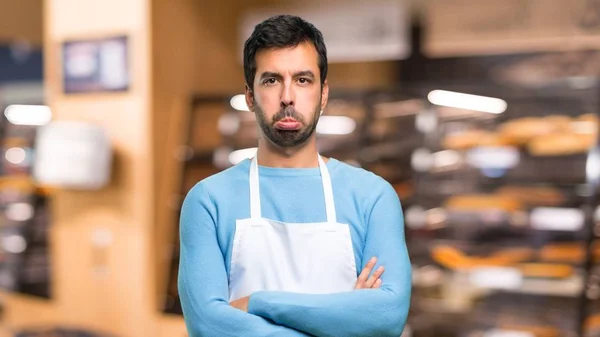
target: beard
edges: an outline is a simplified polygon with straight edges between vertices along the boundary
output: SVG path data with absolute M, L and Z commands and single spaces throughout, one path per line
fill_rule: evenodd
M 312 135 L 315 132 L 320 113 L 320 101 L 314 111 L 312 120 L 307 123 L 301 114 L 298 113 L 292 105 L 284 108 L 274 115 L 271 121 L 267 121 L 267 119 L 262 108 L 258 105 L 255 106 L 257 121 L 263 133 L 271 143 L 279 147 L 288 148 L 296 147 L 306 142 Z M 302 127 L 297 130 L 282 130 L 275 128 L 274 124 L 285 118 L 292 118 L 301 123 Z

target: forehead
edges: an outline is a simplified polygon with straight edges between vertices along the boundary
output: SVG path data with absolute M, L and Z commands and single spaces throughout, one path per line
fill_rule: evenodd
M 259 51 L 256 55 L 256 60 L 257 74 L 259 75 L 263 72 L 274 72 L 283 73 L 310 70 L 317 76 L 319 75 L 318 58 L 318 52 L 312 43 L 304 42 L 295 47 L 287 48 L 272 48 Z

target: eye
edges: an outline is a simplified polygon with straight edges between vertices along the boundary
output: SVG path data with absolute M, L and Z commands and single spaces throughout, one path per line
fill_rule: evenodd
M 311 80 L 307 78 L 299 78 L 298 81 L 300 84 L 306 84 L 311 83 Z
M 269 78 L 263 81 L 263 85 L 271 85 L 276 83 L 278 81 L 274 78 Z

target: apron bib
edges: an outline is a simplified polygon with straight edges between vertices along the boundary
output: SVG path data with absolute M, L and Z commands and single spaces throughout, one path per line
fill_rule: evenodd
M 261 214 L 258 167 L 256 155 L 251 162 L 249 176 L 251 218 L 237 220 L 232 252 L 229 285 L 230 301 L 248 296 L 257 291 L 284 291 L 300 293 L 323 294 L 353 290 L 357 279 L 356 267 L 349 226 L 337 222 L 331 180 L 326 166 L 321 157 L 318 157 L 322 183 L 324 192 L 327 218 L 325 222 L 311 223 L 286 223 L 263 218 Z

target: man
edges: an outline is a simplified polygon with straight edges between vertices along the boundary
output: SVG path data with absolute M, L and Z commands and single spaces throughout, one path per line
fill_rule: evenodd
M 321 33 L 312 25 L 297 17 L 277 15 L 256 26 L 244 49 L 245 93 L 248 107 L 256 116 L 259 127 L 258 151 L 255 157 L 201 181 L 187 195 L 183 205 L 180 224 L 181 254 L 178 284 L 185 320 L 190 336 L 228 336 L 243 337 L 266 336 L 400 336 L 405 325 L 410 301 L 411 271 L 404 236 L 402 211 L 397 195 L 389 183 L 374 174 L 329 158 L 322 158 L 317 152 L 315 128 L 328 99 L 326 48 Z

